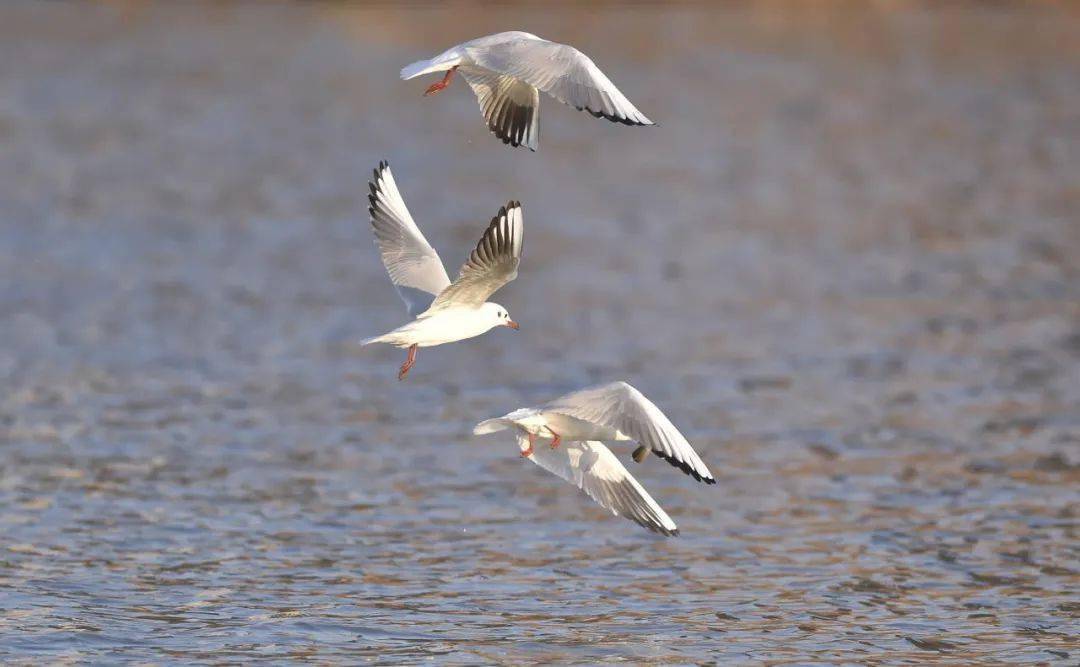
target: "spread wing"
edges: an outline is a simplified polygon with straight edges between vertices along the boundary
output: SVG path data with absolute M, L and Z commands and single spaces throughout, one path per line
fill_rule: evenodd
M 563 103 L 588 112 L 594 116 L 629 125 L 653 125 L 652 121 L 637 109 L 593 62 L 590 58 L 571 46 L 531 37 L 518 37 L 496 43 L 463 47 L 473 65 L 496 74 L 510 76 L 546 93 Z
M 528 458 L 541 467 L 575 485 L 600 505 L 617 516 L 621 515 L 650 530 L 669 536 L 678 536 L 678 528 L 668 515 L 632 476 L 605 445 L 597 441 L 565 442 L 555 449 L 543 444 L 534 447 L 533 452 Z M 523 452 L 528 450 L 528 438 L 518 435 L 518 444 Z
M 493 218 L 476 247 L 462 267 L 457 279 L 440 293 L 431 305 L 431 311 L 464 306 L 479 307 L 498 289 L 516 277 L 523 244 L 523 223 L 520 202 L 511 201 Z
M 414 317 L 427 309 L 437 295 L 451 284 L 441 260 L 419 229 L 410 214 L 398 189 L 389 165 L 384 160 L 374 171 L 373 180 L 370 184 L 369 213 L 377 247 L 390 278 L 407 307 L 410 316 Z
M 488 126 L 493 133 L 505 143 L 515 147 L 523 145 L 534 151 L 538 148 L 538 116 L 539 94 L 536 88 L 511 76 L 504 75 L 482 68 L 461 66 L 460 71 L 475 93 Z
M 685 438 L 657 406 L 632 386 L 624 382 L 615 382 L 610 384 L 578 391 L 559 398 L 544 406 L 544 410 L 558 413 L 619 430 L 673 465 L 699 481 L 709 484 L 715 484 L 715 479 L 704 463 Z

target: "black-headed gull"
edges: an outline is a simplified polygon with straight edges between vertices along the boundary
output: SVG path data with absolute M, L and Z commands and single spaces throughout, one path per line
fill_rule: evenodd
M 475 435 L 514 429 L 522 455 L 578 486 L 600 504 L 616 514 L 623 514 L 649 528 L 663 532 L 676 530 L 672 522 L 600 441 L 636 441 L 639 445 L 631 457 L 640 463 L 651 451 L 696 479 L 707 484 L 715 484 L 715 478 L 685 438 L 656 405 L 628 383 L 620 381 L 571 393 L 538 407 L 518 409 L 503 416 L 480 422 L 474 429 Z M 537 438 L 551 440 L 548 447 L 533 447 Z M 649 513 L 643 507 L 657 516 L 652 519 L 641 519 Z M 617 485 L 624 490 L 618 493 L 611 489 Z M 561 456 L 551 453 L 566 450 Z
M 477 96 L 481 109 L 491 131 L 505 143 L 515 147 L 523 145 L 534 151 L 538 148 L 538 121 L 539 91 L 543 91 L 563 103 L 588 112 L 594 116 L 629 125 L 650 125 L 654 124 L 627 99 L 590 58 L 571 46 L 548 41 L 527 32 L 511 31 L 478 38 L 453 47 L 432 59 L 415 62 L 402 69 L 400 75 L 405 80 L 430 73 L 446 72 L 444 78 L 427 89 L 425 95 L 434 94 L 448 86 L 455 71 L 460 71 Z
M 389 275 L 414 320 L 385 334 L 363 340 L 362 345 L 385 342 L 408 350 L 408 355 L 399 372 L 398 379 L 403 379 L 415 363 L 417 349 L 466 339 L 478 336 L 497 326 L 519 329 L 503 306 L 486 300 L 498 289 L 516 277 L 523 244 L 523 223 L 520 202 L 511 201 L 493 218 L 454 282 L 450 281 L 441 260 L 417 226 L 404 203 L 388 164 L 381 161 L 370 184 L 369 209 L 376 244 Z

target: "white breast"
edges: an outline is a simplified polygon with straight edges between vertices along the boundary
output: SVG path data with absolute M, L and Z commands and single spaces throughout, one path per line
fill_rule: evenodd
M 490 330 L 496 323 L 484 316 L 478 309 L 466 308 L 451 308 L 434 313 L 426 317 L 422 317 L 407 325 L 411 330 L 408 335 L 414 343 L 422 347 L 433 346 L 466 339 L 478 336 Z

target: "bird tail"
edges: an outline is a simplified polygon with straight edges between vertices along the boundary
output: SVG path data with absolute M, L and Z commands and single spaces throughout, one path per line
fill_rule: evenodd
M 422 60 L 413 63 L 401 69 L 400 74 L 401 79 L 406 80 L 414 78 L 423 74 L 446 69 L 444 66 L 433 64 L 431 60 Z
M 367 338 L 360 341 L 360 346 L 366 346 L 374 343 L 389 342 L 385 340 L 386 333 L 381 335 Z
M 476 425 L 473 432 L 476 435 L 488 434 L 508 429 L 512 424 L 508 420 L 501 418 L 493 418 L 481 422 Z

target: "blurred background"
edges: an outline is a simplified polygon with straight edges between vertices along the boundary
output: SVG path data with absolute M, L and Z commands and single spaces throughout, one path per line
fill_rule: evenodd
M 442 662 L 983 661 L 1076 662 L 1078 649 L 1080 408 L 1080 13 L 1069 3 L 659 3 L 378 5 L 326 2 L 7 2 L 0 9 L 0 654 L 5 661 L 314 659 L 325 661 Z M 666 541 L 605 513 L 569 485 L 520 459 L 511 439 L 472 437 L 473 423 L 587 384 L 625 378 L 654 399 L 693 442 L 720 482 L 706 488 L 654 458 L 628 467 L 680 525 L 682 537 Z M 519 278 L 497 296 L 523 328 L 422 352 L 407 382 L 394 379 L 402 352 L 356 345 L 406 318 L 372 245 L 366 210 L 367 179 L 380 159 L 389 159 L 410 210 L 453 274 L 496 209 L 513 197 L 525 204 L 525 252 Z M 423 99 L 429 80 L 399 81 L 400 67 L 471 38 L 515 28 L 582 48 L 659 128 L 631 128 L 604 122 L 542 98 L 540 151 L 510 150 L 489 134 L 466 84 Z

